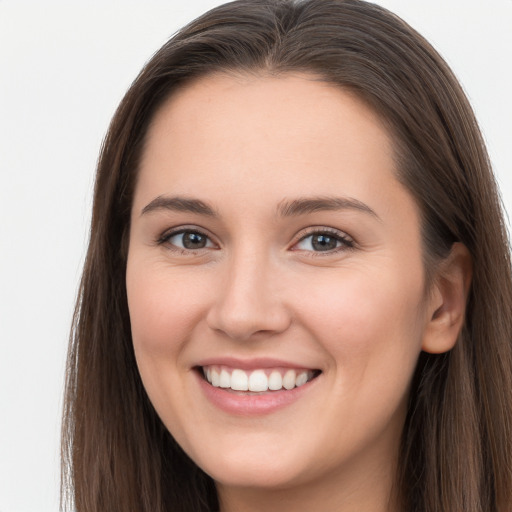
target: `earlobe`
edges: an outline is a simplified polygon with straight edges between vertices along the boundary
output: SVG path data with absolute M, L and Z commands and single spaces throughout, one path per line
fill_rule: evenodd
M 454 243 L 448 256 L 440 265 L 435 278 L 428 305 L 427 320 L 423 338 L 422 350 L 431 353 L 443 353 L 452 349 L 455 344 L 464 323 L 467 300 L 470 288 L 472 275 L 472 263 L 471 256 L 466 246 L 461 243 Z

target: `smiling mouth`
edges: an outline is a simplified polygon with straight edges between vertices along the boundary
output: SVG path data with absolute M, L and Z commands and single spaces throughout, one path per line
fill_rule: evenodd
M 277 368 L 256 369 L 251 371 L 247 371 L 240 369 L 216 365 L 210 365 L 197 368 L 199 372 L 206 381 L 214 387 L 222 388 L 228 391 L 242 392 L 261 393 L 272 391 L 288 391 L 306 384 L 320 375 L 320 370 Z

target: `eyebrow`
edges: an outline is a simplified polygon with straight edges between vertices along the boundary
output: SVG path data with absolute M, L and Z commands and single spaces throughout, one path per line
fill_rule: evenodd
M 303 215 L 320 211 L 356 210 L 370 215 L 380 220 L 379 216 L 366 204 L 356 199 L 341 197 L 329 197 L 307 197 L 290 200 L 284 200 L 279 203 L 277 209 L 278 215 L 282 217 L 290 217 Z M 142 209 L 141 215 L 160 210 L 167 210 L 171 211 L 192 213 L 215 218 L 219 216 L 214 208 L 201 200 L 179 196 L 168 197 L 166 196 L 158 196 Z
M 218 216 L 213 208 L 201 200 L 178 196 L 172 197 L 162 196 L 158 196 L 142 209 L 141 215 L 142 215 L 159 210 L 167 210 L 172 211 L 193 213 L 205 216 L 214 217 Z
M 282 201 L 278 206 L 278 214 L 284 217 L 295 216 L 321 211 L 356 210 L 370 215 L 380 220 L 376 212 L 364 203 L 356 199 L 341 197 L 312 197 L 300 198 L 290 201 Z

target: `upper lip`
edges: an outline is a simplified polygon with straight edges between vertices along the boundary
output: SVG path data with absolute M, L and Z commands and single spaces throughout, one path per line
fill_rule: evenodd
M 262 357 L 247 359 L 242 359 L 231 357 L 214 357 L 200 360 L 196 366 L 224 366 L 248 371 L 258 369 L 263 369 L 281 367 L 285 368 L 315 370 L 316 368 L 312 367 L 308 364 L 303 364 L 298 362 L 294 362 L 273 358 Z

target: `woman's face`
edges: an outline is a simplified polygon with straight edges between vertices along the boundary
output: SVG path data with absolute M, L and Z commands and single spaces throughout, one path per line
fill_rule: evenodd
M 353 95 L 308 76 L 264 77 L 215 75 L 200 80 L 175 94 L 158 112 L 149 131 L 133 203 L 127 273 L 128 300 L 136 359 L 144 385 L 162 421 L 190 457 L 215 479 L 220 489 L 229 487 L 286 488 L 334 478 L 349 482 L 359 475 L 389 475 L 394 467 L 404 420 L 409 385 L 432 310 L 426 298 L 418 208 L 408 191 L 396 180 L 391 139 L 377 116 Z

